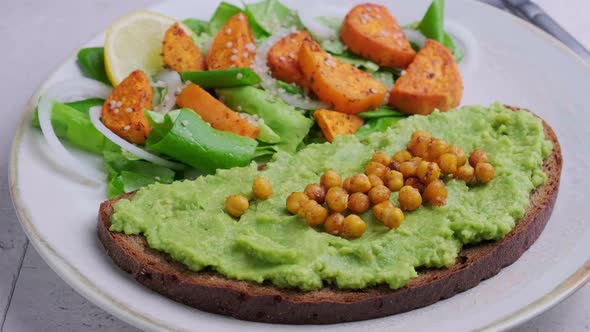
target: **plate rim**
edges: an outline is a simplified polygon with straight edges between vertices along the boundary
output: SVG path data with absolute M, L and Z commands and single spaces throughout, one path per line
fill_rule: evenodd
M 37 87 L 26 103 L 11 144 L 9 171 L 9 189 L 11 200 L 20 224 L 30 243 L 56 274 L 77 292 L 102 309 L 130 324 L 143 330 L 160 331 L 177 331 L 163 322 L 144 315 L 139 312 L 128 307 L 103 291 L 88 279 L 74 266 L 55 250 L 39 233 L 31 221 L 29 211 L 25 206 L 18 187 L 18 149 L 29 123 L 29 117 L 32 112 L 41 92 L 45 89 L 51 79 L 66 66 L 69 61 L 75 57 L 77 51 L 73 51 L 58 64 Z M 590 257 L 573 273 L 553 289 L 519 310 L 499 318 L 477 331 L 503 331 L 517 326 L 550 309 L 563 301 L 590 281 Z M 582 58 L 557 39 L 529 22 L 490 5 L 474 0 L 475 5 L 486 7 L 486 10 L 494 11 L 509 18 L 526 29 L 535 33 L 567 54 L 571 56 L 590 74 L 590 63 L 585 62 Z M 170 1 L 161 1 L 143 10 L 150 10 Z M 95 34 L 82 45 L 86 44 L 105 32 L 104 30 Z

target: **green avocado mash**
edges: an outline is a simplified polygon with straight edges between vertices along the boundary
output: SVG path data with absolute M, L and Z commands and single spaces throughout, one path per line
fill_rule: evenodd
M 546 181 L 541 166 L 553 147 L 545 138 L 541 121 L 525 111 L 513 112 L 497 103 L 488 108 L 471 106 L 444 113 L 436 112 L 429 116 L 413 116 L 399 121 L 385 132 L 371 134 L 361 141 L 355 136 L 338 137 L 332 144 L 312 144 L 293 155 L 279 152 L 263 171 L 258 171 L 256 165 L 217 171 L 215 175 L 169 184 L 154 184 L 140 190 L 132 201 L 122 200 L 115 207 L 111 230 L 131 234 L 143 234 L 152 248 L 165 252 L 195 271 L 210 267 L 229 278 L 259 282 L 269 281 L 279 287 L 292 287 L 309 290 L 331 285 L 341 288 L 358 289 L 384 283 L 393 288 L 400 288 L 417 275 L 416 268 L 452 266 L 463 245 L 502 238 L 524 214 L 529 204 L 529 192 Z M 445 179 L 449 193 L 447 204 L 442 207 L 421 206 L 417 211 L 407 213 L 403 224 L 397 230 L 390 230 L 378 222 L 369 211 L 361 216 L 369 224 L 366 233 L 359 239 L 347 240 L 308 226 L 301 220 L 285 211 L 285 199 L 291 192 L 302 191 L 306 184 L 318 182 L 321 174 L 331 167 L 345 177 L 360 172 L 375 150 L 391 154 L 404 148 L 414 130 L 426 130 L 469 152 L 477 147 L 486 150 L 497 175 L 489 184 L 469 187 L 462 181 Z M 230 194 L 243 194 L 252 200 L 249 209 L 238 221 L 223 212 L 224 200 Z M 252 198 L 251 187 L 254 177 L 263 175 L 272 181 L 274 194 L 264 202 Z M 397 204 L 395 193 L 391 199 Z

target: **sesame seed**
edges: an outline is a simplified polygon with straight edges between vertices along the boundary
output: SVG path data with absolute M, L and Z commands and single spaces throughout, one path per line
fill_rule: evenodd
M 289 56 L 291 59 L 295 59 L 295 54 L 294 53 L 290 53 Z
M 230 41 L 229 40 L 226 44 L 227 49 L 228 48 L 231 48 L 233 45 L 234 44 Z
M 236 55 L 232 55 L 230 58 L 231 61 L 237 61 L 238 60 L 238 56 Z
M 158 181 L 162 180 L 161 179 L 159 176 L 155 176 L 154 179 Z
M 377 93 L 377 90 L 374 88 L 370 88 L 369 91 L 369 93 L 373 94 Z
M 129 125 L 127 125 L 123 127 L 123 130 L 127 131 L 132 127 Z
M 237 79 L 240 80 L 243 78 L 243 74 L 242 73 L 238 73 L 236 76 Z
M 234 49 L 233 48 L 231 52 L 233 53 L 231 54 L 237 54 L 238 52 L 239 51 L 235 48 Z
M 186 127 L 188 124 L 188 120 L 182 120 L 181 123 L 182 126 Z
M 113 113 L 117 114 L 118 112 L 119 114 L 119 109 L 117 108 L 116 107 L 113 111 Z
M 237 65 L 233 64 L 229 67 L 232 68 L 236 68 L 236 66 Z
M 243 110 L 242 109 L 242 108 L 239 104 L 236 109 L 239 111 Z
M 287 59 L 283 56 L 280 56 L 279 59 L 279 61 L 283 62 Z
M 253 43 L 249 43 L 245 45 L 246 49 L 249 51 L 254 52 L 256 48 L 254 44 Z
M 402 76 L 406 74 L 406 71 L 404 70 L 402 70 L 400 74 Z
M 110 106 L 111 108 L 115 108 L 117 103 L 115 100 L 111 100 L 110 102 Z
M 117 107 L 121 107 L 122 106 L 122 102 L 120 101 L 119 100 L 116 104 Z
M 244 52 L 243 55 L 244 58 L 248 58 L 249 57 L 249 53 L 248 52 Z
M 225 31 L 225 33 L 229 35 L 230 33 L 231 35 L 232 29 L 231 28 L 227 28 Z
M 243 14 L 239 14 L 238 19 L 242 21 L 245 19 L 244 15 Z
M 126 108 L 126 112 L 128 113 L 132 113 L 133 111 L 133 109 L 131 108 Z

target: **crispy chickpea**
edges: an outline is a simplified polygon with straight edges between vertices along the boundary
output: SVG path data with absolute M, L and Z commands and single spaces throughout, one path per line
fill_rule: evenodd
M 392 160 L 389 165 L 389 167 L 392 171 L 393 170 L 399 171 L 400 169 L 401 163 L 397 161 L 393 160 Z
M 388 167 L 383 164 L 377 162 L 371 161 L 366 165 L 365 170 L 365 174 L 368 175 L 374 174 L 381 178 L 382 178 L 389 169 Z
M 433 140 L 429 137 L 423 136 L 417 136 L 413 138 L 412 138 L 409 143 L 407 148 L 410 153 L 414 156 L 423 158 L 424 157 L 425 157 L 428 151 L 430 143 Z
M 289 212 L 293 214 L 297 214 L 298 213 L 303 202 L 309 200 L 309 198 L 305 193 L 299 192 L 292 192 L 287 198 L 286 203 L 286 207 Z
M 342 187 L 345 191 L 350 192 L 351 190 L 350 183 L 351 185 L 351 177 L 349 177 L 345 179 L 342 184 Z
M 383 181 L 381 178 L 374 174 L 369 174 L 371 175 L 368 175 L 369 180 L 371 184 L 372 188 L 379 185 L 383 185 Z
M 343 222 L 342 235 L 348 238 L 357 238 L 362 236 L 366 229 L 367 225 L 359 216 L 354 214 L 351 214 L 344 218 Z
M 400 206 L 403 210 L 410 211 L 416 210 L 422 203 L 422 198 L 419 191 L 417 189 L 410 186 L 405 186 L 400 189 L 398 198 Z
M 298 215 L 304 219 L 309 226 L 318 226 L 324 222 L 328 215 L 328 210 L 321 205 L 315 201 L 310 199 L 311 200 L 306 201 L 302 204 Z
M 439 157 L 439 159 L 438 163 L 442 173 L 449 174 L 455 173 L 457 169 L 458 165 L 457 157 L 455 154 L 451 153 L 445 153 Z
M 332 169 L 328 169 L 321 177 L 320 180 L 320 184 L 327 190 L 333 187 L 337 187 L 341 186 L 342 182 L 342 178 L 341 177 L 336 171 Z
M 401 209 L 400 209 L 396 207 L 391 207 L 387 209 L 386 209 L 384 213 L 383 220 L 380 220 L 385 226 L 391 229 L 395 229 L 399 227 L 403 221 L 404 219 L 404 214 Z
M 410 160 L 412 157 L 411 153 L 409 151 L 405 150 L 400 150 L 393 155 L 392 159 L 393 161 L 397 161 L 399 163 Z
M 322 186 L 318 184 L 309 184 L 305 187 L 304 192 L 309 198 L 310 199 L 315 201 L 320 204 L 323 204 L 325 200 L 326 193 L 326 189 Z
M 338 213 L 334 213 L 330 215 L 329 215 L 325 221 L 324 224 L 324 230 L 328 233 L 333 235 L 337 235 L 341 233 L 343 228 L 343 225 L 344 217 L 342 214 Z
M 350 186 L 350 192 L 353 193 L 358 192 L 365 193 L 369 191 L 371 187 L 371 184 L 366 174 L 359 173 L 351 177 Z
M 439 178 L 441 173 L 439 166 L 433 162 L 421 161 L 417 168 L 416 175 L 421 182 L 427 184 Z
M 271 196 L 272 194 L 272 184 L 270 180 L 264 177 L 260 176 L 254 180 L 252 187 L 252 191 L 255 196 L 260 199 L 265 200 Z
M 485 151 L 478 149 L 474 149 L 471 153 L 469 157 L 469 164 L 473 167 L 475 168 L 478 163 L 487 163 L 488 159 L 487 155 Z
M 248 200 L 245 196 L 241 195 L 231 195 L 226 198 L 224 209 L 227 213 L 234 217 L 239 217 L 244 214 L 247 209 L 249 208 L 249 204 Z
M 326 202 L 330 210 L 334 212 L 340 212 L 345 210 L 348 206 L 349 195 L 348 195 L 347 191 L 340 187 L 333 187 L 328 190 L 326 197 Z
M 438 159 L 441 155 L 448 152 L 450 147 L 448 143 L 445 140 L 436 138 L 432 140 L 430 144 L 429 144 L 427 152 L 428 158 L 433 161 Z
M 454 154 L 457 158 L 457 165 L 458 167 L 462 166 L 466 163 L 467 159 L 465 151 L 461 148 L 456 146 L 452 146 L 449 151 L 449 152 Z
M 492 165 L 486 162 L 479 162 L 475 167 L 475 178 L 476 178 L 478 182 L 485 184 L 491 181 L 495 175 L 495 171 Z
M 389 209 L 395 207 L 391 201 L 387 200 L 373 206 L 372 211 L 374 215 L 379 221 L 383 221 L 385 216 L 385 212 Z
M 419 191 L 421 193 L 423 193 L 426 186 L 425 184 L 421 182 L 418 178 L 414 177 L 412 177 L 406 179 L 404 185 L 413 187 Z
M 370 206 L 369 198 L 366 194 L 358 192 L 357 192 L 350 195 L 348 201 L 348 209 L 356 213 L 362 213 L 368 210 Z
M 387 187 L 383 185 L 377 185 L 379 186 L 374 186 L 368 193 L 368 197 L 371 203 L 374 205 L 382 202 L 388 200 L 391 194 L 391 190 Z
M 424 191 L 423 196 L 424 200 L 435 206 L 442 206 L 446 204 L 446 199 L 448 196 L 448 192 L 443 181 L 439 180 L 436 180 L 428 184 L 428 185 Z
M 392 171 L 387 172 L 384 178 L 384 184 L 386 185 L 389 190 L 394 192 L 399 190 L 403 186 L 404 178 L 402 173 L 397 171 L 392 170 Z
M 454 177 L 459 180 L 466 181 L 464 182 L 469 183 L 473 180 L 474 176 L 474 169 L 471 165 L 467 164 L 466 164 L 456 169 L 458 170 L 454 173 Z
M 401 163 L 399 168 L 399 172 L 401 172 L 404 178 L 412 177 L 416 176 L 419 163 L 420 162 L 414 159 L 411 159 L 411 160 Z
M 388 166 L 391 161 L 391 157 L 388 155 L 382 152 L 375 152 L 373 156 L 372 157 L 371 161 L 379 163 L 383 165 Z

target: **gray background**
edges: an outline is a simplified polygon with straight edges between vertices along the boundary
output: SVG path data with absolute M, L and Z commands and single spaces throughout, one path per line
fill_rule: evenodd
M 128 0 L 124 1 L 106 0 L 55 0 L 51 1 L 15 0 L 1 0 L 0 9 L 0 102 L 0 113 L 2 117 L 0 124 L 0 313 L 1 331 L 133 331 L 137 330 L 98 308 L 79 295 L 60 279 L 47 265 L 28 242 L 17 220 L 10 200 L 8 184 L 8 169 L 10 144 L 24 106 L 29 97 L 50 72 L 79 46 L 97 33 L 106 29 L 113 20 L 126 12 L 155 4 L 157 0 Z M 590 284 L 561 304 L 520 327 L 515 331 L 590 331 Z M 536 0 L 544 8 L 589 48 L 590 34 L 586 13 L 590 12 L 590 0 L 569 0 L 565 2 L 549 0 Z

